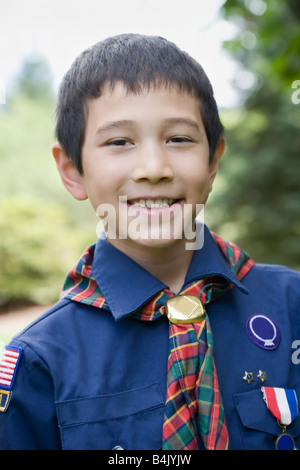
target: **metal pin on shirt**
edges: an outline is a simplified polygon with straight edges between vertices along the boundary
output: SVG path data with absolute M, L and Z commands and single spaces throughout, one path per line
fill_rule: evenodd
M 204 319 L 206 314 L 205 308 L 203 302 L 197 297 L 193 295 L 178 295 L 171 298 L 167 300 L 166 305 L 166 313 L 168 318 L 171 322 L 175 324 L 186 323 L 193 323 L 198 322 Z

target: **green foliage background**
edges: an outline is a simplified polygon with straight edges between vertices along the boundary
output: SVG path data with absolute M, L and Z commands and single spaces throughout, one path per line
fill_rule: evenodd
M 214 190 L 207 205 L 205 217 L 210 228 L 241 246 L 258 262 L 281 263 L 296 269 L 300 269 L 300 183 L 300 106 L 292 103 L 292 83 L 300 78 L 300 3 L 296 0 L 279 1 L 247 0 L 226 0 L 221 11 L 222 15 L 237 26 L 237 36 L 224 45 L 224 53 L 232 55 L 240 66 L 241 73 L 236 82 L 241 104 L 234 109 L 220 110 L 226 130 L 227 149 L 221 163 Z M 79 202 L 72 199 L 60 181 L 51 152 L 53 141 L 55 98 L 52 88 L 51 74 L 43 58 L 27 58 L 19 77 L 10 89 L 6 104 L 0 107 L 0 306 L 26 302 L 46 305 L 57 300 L 66 273 L 74 264 L 86 245 L 95 241 L 97 220 L 88 202 Z M 252 86 L 245 86 L 245 80 L 251 73 Z
M 228 110 L 222 114 L 226 130 L 227 150 L 220 169 L 215 194 L 211 199 L 207 213 L 213 229 L 242 246 L 258 262 L 285 264 L 297 270 L 300 266 L 300 105 L 292 103 L 292 95 L 295 91 L 291 85 L 300 78 L 300 3 L 296 0 L 281 1 L 245 0 L 227 0 L 221 9 L 225 18 L 236 24 L 238 32 L 234 39 L 224 44 L 224 49 L 235 58 L 242 71 L 236 82 L 236 86 L 241 86 L 240 93 L 241 105 L 238 109 Z M 246 76 L 244 72 L 251 73 L 253 84 L 250 88 L 244 89 L 241 79 Z
M 0 307 L 17 304 L 32 303 L 46 305 L 57 300 L 67 272 L 74 265 L 86 245 L 95 241 L 97 219 L 87 202 L 77 202 L 68 194 L 60 180 L 51 151 L 53 139 L 55 101 L 49 70 L 44 60 L 29 58 L 25 61 L 19 76 L 11 90 L 5 105 L 0 105 L 0 290 Z

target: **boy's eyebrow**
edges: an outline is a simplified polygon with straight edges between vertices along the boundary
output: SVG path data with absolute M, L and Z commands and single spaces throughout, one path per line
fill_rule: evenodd
M 118 120 L 116 121 L 108 122 L 103 125 L 96 130 L 96 135 L 100 135 L 104 133 L 114 129 L 118 129 L 128 127 L 135 127 L 136 123 L 131 120 Z M 162 125 L 167 126 L 180 124 L 184 124 L 194 128 L 195 130 L 200 131 L 201 129 L 199 123 L 193 119 L 181 117 L 170 117 L 172 118 L 167 118 L 162 121 Z
M 168 125 L 184 124 L 194 128 L 198 131 L 202 130 L 201 129 L 200 126 L 198 122 L 194 120 L 189 118 L 177 117 L 171 117 L 173 118 L 168 118 L 163 121 L 163 124 Z
M 106 123 L 102 126 L 97 129 L 96 134 L 96 135 L 100 135 L 106 132 L 117 128 L 134 127 L 135 124 L 134 121 L 128 120 L 117 120 L 119 121 L 114 121 Z

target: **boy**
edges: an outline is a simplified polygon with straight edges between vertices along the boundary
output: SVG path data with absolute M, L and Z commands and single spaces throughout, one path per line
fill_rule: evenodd
M 300 420 L 298 416 L 297 399 L 300 395 L 297 349 L 299 335 L 297 318 L 300 296 L 300 276 L 289 269 L 256 264 L 239 248 L 222 240 L 205 226 L 193 223 L 211 190 L 224 148 L 224 134 L 211 86 L 201 66 L 174 45 L 161 38 L 136 35 L 121 35 L 101 42 L 81 54 L 63 79 L 58 100 L 56 134 L 59 143 L 53 145 L 53 153 L 63 184 L 77 200 L 89 199 L 106 226 L 106 235 L 86 250 L 66 280 L 60 301 L 40 318 L 13 339 L 4 351 L 0 366 L 0 449 L 187 449 L 260 449 L 293 448 L 300 444 Z M 191 228 L 195 238 L 191 249 Z

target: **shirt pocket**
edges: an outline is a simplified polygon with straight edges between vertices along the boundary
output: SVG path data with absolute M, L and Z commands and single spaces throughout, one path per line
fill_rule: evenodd
M 278 436 L 282 433 L 282 429 L 278 425 L 276 419 L 267 408 L 263 399 L 263 395 L 261 389 L 234 394 L 234 400 L 241 423 L 241 432 L 240 436 L 242 440 L 242 444 L 245 450 L 275 450 L 275 443 Z M 299 415 L 287 428 L 286 432 L 293 436 L 297 448 L 300 448 L 300 419 Z M 295 389 L 299 403 L 300 391 L 300 387 L 288 387 Z
M 56 408 L 62 443 L 62 448 L 66 450 L 108 450 L 116 448 L 142 450 L 151 449 L 155 450 L 161 448 L 162 442 L 162 433 L 164 410 L 164 403 L 159 384 L 155 383 L 144 387 L 114 394 L 76 399 L 56 403 Z

